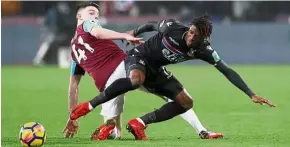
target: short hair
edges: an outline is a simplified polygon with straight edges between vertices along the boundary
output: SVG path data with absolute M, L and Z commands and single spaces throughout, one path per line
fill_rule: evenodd
M 82 3 L 78 5 L 76 9 L 76 13 L 79 13 L 77 12 L 81 9 L 83 9 L 89 6 L 92 6 L 98 9 L 99 9 L 99 5 L 93 2 L 84 2 L 86 3 Z
M 191 25 L 194 25 L 199 31 L 201 36 L 205 38 L 207 37 L 211 37 L 210 36 L 212 32 L 212 24 L 209 19 L 210 19 L 210 16 L 206 14 L 205 15 L 197 17 L 191 22 Z

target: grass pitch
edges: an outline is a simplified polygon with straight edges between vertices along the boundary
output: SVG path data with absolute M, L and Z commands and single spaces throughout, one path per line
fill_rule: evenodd
M 105 147 L 143 147 L 149 147 L 153 146 L 164 147 L 175 147 L 179 146 L 194 147 L 276 147 L 290 147 L 290 98 L 289 94 L 290 90 L 290 66 L 232 66 L 245 80 L 253 91 L 268 98 L 277 105 L 277 108 L 271 108 L 252 103 L 250 99 L 243 93 L 236 88 L 228 81 L 214 68 L 210 66 L 171 66 L 169 68 L 184 85 L 190 94 L 194 97 L 195 103 L 194 109 L 202 122 L 209 130 L 224 132 L 225 138 L 217 140 L 201 140 L 197 135 L 192 127 L 179 117 L 173 119 L 162 123 L 150 125 L 146 131 L 149 141 L 135 141 L 133 136 L 124 129 L 122 133 L 123 135 L 121 140 L 109 140 L 101 142 L 90 141 L 89 137 L 92 131 L 102 123 L 102 118 L 99 114 L 100 108 L 85 117 L 80 119 L 79 133 L 72 139 L 64 139 L 62 132 L 68 118 L 67 94 L 69 74 L 69 69 L 59 69 L 55 67 L 50 67 L 40 68 L 30 67 L 4 66 L 2 69 L 2 131 L 2 146 L 9 147 L 15 147 L 20 146 L 18 135 L 20 127 L 23 123 L 31 121 L 36 121 L 40 123 L 45 127 L 48 137 L 45 147 L 54 147 L 58 146 L 71 147 L 94 147 L 98 146 Z M 152 95 L 137 91 L 127 93 L 125 108 L 123 118 L 123 128 L 129 119 L 140 116 L 161 106 L 164 101 Z M 86 75 L 81 82 L 80 87 L 80 102 L 91 99 L 98 93 L 90 77 Z

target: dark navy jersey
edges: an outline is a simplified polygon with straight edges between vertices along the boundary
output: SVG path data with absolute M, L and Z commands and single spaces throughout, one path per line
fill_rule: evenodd
M 143 44 L 137 47 L 134 51 L 139 53 L 139 54 L 147 59 L 147 61 L 157 66 L 166 66 L 164 65 L 179 63 L 187 60 L 196 59 L 200 59 L 207 62 L 211 64 L 216 64 L 220 59 L 216 52 L 209 46 L 207 46 L 202 49 L 196 49 L 187 47 L 185 39 L 186 34 L 189 29 L 190 28 L 173 19 L 166 19 L 168 20 L 163 20 L 158 23 L 158 27 L 157 29 L 158 33 L 150 38 Z
M 187 47 L 185 39 L 187 31 L 190 29 L 172 18 L 167 20 L 163 20 L 157 24 L 158 23 L 148 23 L 137 28 L 133 31 L 137 35 L 149 31 L 158 31 L 158 33 L 152 37 L 143 44 L 130 51 L 129 54 L 130 56 L 136 55 L 136 59 L 142 57 L 138 62 L 141 66 L 144 65 L 144 60 L 150 65 L 145 67 L 154 73 L 158 73 L 157 69 L 163 69 L 164 65 L 179 63 L 188 60 L 195 59 L 199 59 L 207 62 L 213 65 L 222 73 L 226 76 L 229 81 L 245 93 L 251 98 L 254 94 L 248 87 L 239 75 L 233 70 L 227 66 L 225 62 L 221 60 L 216 51 L 211 48 L 209 41 L 207 38 L 200 45 L 196 45 L 197 48 L 191 48 Z M 153 80 L 157 81 L 155 77 L 153 75 Z

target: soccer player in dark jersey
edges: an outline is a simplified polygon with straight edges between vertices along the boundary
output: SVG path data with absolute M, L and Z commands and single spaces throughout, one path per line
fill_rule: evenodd
M 141 38 L 133 38 L 127 34 L 120 33 L 102 28 L 98 22 L 98 6 L 93 3 L 83 3 L 77 7 L 77 16 L 78 22 L 76 32 L 71 44 L 71 54 L 73 59 L 71 68 L 71 72 L 69 88 L 69 107 L 70 109 L 78 103 L 78 86 L 83 75 L 86 72 L 94 79 L 96 87 L 101 91 L 105 89 L 116 80 L 122 78 L 126 78 L 126 73 L 124 61 L 126 55 L 111 39 L 125 38 L 133 43 L 138 43 Z M 120 116 L 123 111 L 124 101 L 124 95 L 118 95 L 113 99 L 103 104 L 102 105 L 101 114 L 104 118 L 105 123 L 98 128 L 92 135 L 91 139 L 98 140 L 106 140 L 110 135 L 118 139 L 121 135 L 121 120 Z M 221 133 L 210 132 L 205 129 L 192 109 L 184 113 L 180 116 L 196 129 L 198 133 L 203 132 L 210 134 L 205 137 L 201 136 L 202 139 L 210 139 L 222 137 Z M 67 124 L 64 130 L 65 136 L 67 138 L 72 137 L 78 131 L 78 122 L 75 120 L 68 120 Z M 166 99 L 164 96 L 161 97 Z
M 125 63 L 128 75 L 127 78 L 118 79 L 114 82 L 104 91 L 89 102 L 85 102 L 75 107 L 71 111 L 70 118 L 73 120 L 89 113 L 92 109 L 101 104 L 108 101 L 116 96 L 137 88 L 143 85 L 148 91 L 157 95 L 165 96 L 173 101 L 168 103 L 167 103 L 160 108 L 139 118 L 130 120 L 127 125 L 127 129 L 132 132 L 136 139 L 148 140 L 145 134 L 145 129 L 148 124 L 160 122 L 168 120 L 178 115 L 183 113 L 192 108 L 193 102 L 190 96 L 184 89 L 181 83 L 169 72 L 163 67 L 169 64 L 174 64 L 188 60 L 200 59 L 213 65 L 233 84 L 249 96 L 254 103 L 262 104 L 266 104 L 272 107 L 276 107 L 270 101 L 262 97 L 256 95 L 246 84 L 241 77 L 222 60 L 221 60 L 216 51 L 211 48 L 209 39 L 212 32 L 212 25 L 207 16 L 202 16 L 194 19 L 192 23 L 188 27 L 173 19 L 169 19 L 158 22 L 149 22 L 137 28 L 133 31 L 131 33 L 135 36 L 145 32 L 155 31 L 159 32 L 144 43 L 130 51 L 127 58 L 125 59 Z

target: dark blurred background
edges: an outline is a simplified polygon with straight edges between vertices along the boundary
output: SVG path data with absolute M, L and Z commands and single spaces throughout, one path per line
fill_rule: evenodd
M 104 27 L 118 31 L 127 31 L 147 21 L 154 20 L 159 20 L 167 18 L 175 18 L 187 24 L 196 16 L 201 15 L 206 13 L 212 16 L 211 20 L 214 24 L 214 29 L 212 39 L 214 48 L 231 63 L 263 64 L 290 63 L 290 2 L 284 1 L 179 1 L 132 1 L 96 1 L 100 7 L 100 22 Z M 1 1 L 2 23 L 2 64 L 33 64 L 37 65 L 52 64 L 60 64 L 65 67 L 69 64 L 65 61 L 69 59 L 67 50 L 76 25 L 75 14 L 75 8 L 79 2 L 73 1 Z M 126 49 L 124 45 L 117 41 L 118 45 L 124 49 Z M 239 54 L 238 58 L 232 58 L 231 54 Z M 148 38 L 151 34 L 146 34 L 142 37 Z
M 290 14 L 290 2 L 284 1 L 215 1 L 135 1 L 130 1 L 102 1 L 104 2 L 94 1 L 101 6 L 101 14 L 107 17 L 124 16 L 142 17 L 143 16 L 157 15 L 161 16 L 170 15 L 179 15 L 185 17 L 184 19 L 190 19 L 196 15 L 200 15 L 206 13 L 210 14 L 214 20 L 219 21 L 225 20 L 238 21 L 268 21 L 287 22 Z M 57 6 L 60 1 L 2 1 L 2 16 L 43 16 L 47 14 L 49 10 Z M 69 2 L 65 1 L 73 10 L 79 2 L 75 1 Z M 70 13 L 73 15 L 75 13 Z

